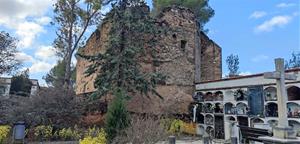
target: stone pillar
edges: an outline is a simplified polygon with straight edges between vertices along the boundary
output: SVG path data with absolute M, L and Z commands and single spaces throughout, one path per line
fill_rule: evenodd
M 279 115 L 278 127 L 284 128 L 288 127 L 287 110 L 287 93 L 285 85 L 285 79 L 284 64 L 284 60 L 282 59 L 276 59 L 275 61 L 276 67 L 276 71 L 280 73 L 280 79 L 277 79 L 276 82 L 277 88 L 278 106 L 278 117 Z

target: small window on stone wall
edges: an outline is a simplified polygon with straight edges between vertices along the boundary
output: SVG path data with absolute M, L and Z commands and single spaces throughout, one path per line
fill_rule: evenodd
M 184 52 L 186 48 L 187 41 L 185 40 L 181 40 L 181 50 Z
M 178 37 L 176 36 L 178 35 L 174 34 L 171 36 L 175 39 Z
M 96 36 L 96 40 L 99 40 L 100 38 L 100 31 L 97 29 L 95 32 Z

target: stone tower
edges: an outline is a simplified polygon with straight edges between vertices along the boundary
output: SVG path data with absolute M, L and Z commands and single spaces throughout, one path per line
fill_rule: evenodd
M 154 97 L 150 99 L 138 96 L 134 96 L 128 103 L 128 109 L 133 112 L 158 114 L 170 109 L 169 107 L 174 107 L 177 113 L 185 113 L 189 104 L 192 100 L 192 96 L 194 91 L 194 84 L 203 81 L 220 79 L 222 75 L 221 64 L 221 48 L 211 40 L 203 33 L 199 31 L 193 12 L 185 8 L 179 7 L 170 7 L 163 10 L 157 17 L 157 21 L 160 26 L 166 26 L 174 30 L 159 36 L 156 49 L 158 50 L 157 61 L 154 63 L 147 63 L 142 64 L 145 71 L 151 71 L 155 70 L 168 76 L 166 84 L 157 86 L 157 90 L 164 98 L 164 100 Z M 101 25 L 90 37 L 85 47 L 79 50 L 80 52 L 88 55 L 105 52 L 106 48 L 106 43 L 111 23 L 107 22 Z M 84 72 L 89 64 L 89 62 L 82 58 L 77 57 L 76 93 L 79 95 L 90 93 L 95 91 L 94 85 L 95 74 L 85 78 Z

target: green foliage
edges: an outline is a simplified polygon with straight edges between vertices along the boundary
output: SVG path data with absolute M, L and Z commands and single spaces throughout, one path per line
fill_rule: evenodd
M 32 84 L 29 78 L 29 71 L 28 69 L 24 71 L 19 74 L 16 75 L 12 77 L 11 83 L 10 94 L 14 94 L 24 96 L 30 96 L 30 95 Z
M 64 94 L 65 90 L 62 88 L 41 88 L 37 95 L 31 97 L 30 99 L 26 97 L 15 96 L 11 96 L 11 99 L 6 99 L 0 100 L 0 114 L 3 114 L 2 120 L 6 123 L 13 123 L 21 120 L 27 122 L 25 123 L 31 126 L 44 125 L 50 125 L 56 128 L 60 129 L 64 128 L 73 127 L 74 125 L 79 123 L 81 118 L 84 112 L 85 101 L 79 101 L 79 98 L 75 96 L 74 91 L 67 91 L 68 96 Z
M 48 139 L 52 138 L 53 127 L 49 125 L 48 126 L 44 125 L 40 125 L 40 126 L 35 127 L 34 132 L 35 138 L 36 136 L 39 140 L 41 139 L 50 140 Z
M 99 97 L 105 95 L 110 92 L 113 92 L 120 88 L 127 92 L 139 93 L 148 96 L 148 92 L 152 92 L 159 95 L 155 90 L 156 85 L 161 81 L 165 79 L 165 77 L 158 73 L 147 73 L 141 72 L 142 67 L 140 62 L 147 61 L 147 56 L 151 55 L 151 56 L 155 57 L 155 52 L 154 48 L 155 36 L 159 33 L 159 29 L 155 24 L 155 20 L 150 17 L 149 12 L 144 9 L 146 5 L 144 2 L 140 2 L 140 0 L 122 0 L 114 6 L 112 10 L 106 19 L 112 23 L 112 27 L 110 30 L 107 51 L 103 54 L 99 54 L 95 56 L 85 56 L 81 54 L 78 55 L 88 59 L 93 62 L 86 72 L 89 75 L 98 72 L 98 74 L 95 80 L 95 87 L 97 88 L 97 92 L 93 96 Z M 146 34 L 148 38 L 144 38 Z
M 64 84 L 64 79 L 66 67 L 66 63 L 63 61 L 58 61 L 58 63 L 51 69 L 47 75 L 43 77 L 48 85 L 51 86 L 59 88 L 63 86 Z M 76 69 L 73 65 L 71 68 L 72 77 L 71 75 L 71 82 L 75 82 L 76 80 Z
M 182 128 L 184 124 L 185 123 L 181 120 L 175 119 L 173 120 L 172 121 L 170 127 L 168 131 L 173 134 L 177 134 L 182 132 Z
M 84 36 L 86 31 L 90 26 L 97 25 L 101 19 L 101 13 L 100 11 L 102 3 L 102 0 L 57 0 L 54 6 L 54 20 L 53 24 L 57 25 L 58 29 L 56 33 L 57 37 L 53 44 L 57 51 L 58 56 L 62 57 L 65 63 L 64 87 L 68 89 L 68 88 L 72 87 L 71 79 L 72 71 L 71 63 L 73 56 L 74 52 L 80 47 L 84 46 L 86 38 Z
M 285 68 L 288 69 L 299 68 L 300 66 L 300 52 L 293 52 L 292 54 L 292 58 L 285 62 Z
M 182 133 L 195 135 L 196 133 L 196 127 L 195 123 L 187 123 L 181 120 L 177 119 L 166 119 L 162 121 L 162 123 L 166 129 L 167 129 L 169 133 L 175 135 L 173 134 L 178 135 L 182 134 Z
M 16 47 L 17 45 L 17 40 L 9 35 L 9 34 L 3 31 L 1 31 L 0 34 L 0 75 L 6 73 L 10 74 L 16 70 L 21 66 L 21 64 L 20 60 L 17 60 L 16 57 L 17 52 L 18 52 Z
M 76 125 L 75 125 L 74 129 L 70 128 L 64 128 L 58 131 L 58 137 L 63 140 L 67 141 L 72 140 L 79 140 L 81 136 L 80 132 Z
M 214 10 L 208 5 L 209 0 L 153 0 L 154 10 L 155 13 L 157 13 L 161 12 L 164 8 L 172 6 L 172 5 L 181 6 L 188 8 L 194 12 L 196 17 L 197 18 L 201 28 L 203 28 L 204 24 L 208 22 L 210 18 L 214 15 Z
M 231 77 L 239 75 L 239 59 L 238 55 L 234 55 L 232 54 L 228 56 L 226 60 L 227 65 L 228 67 L 229 73 L 229 77 Z
M 95 127 L 93 128 L 88 130 L 88 132 L 82 140 L 80 140 L 80 144 L 106 144 L 107 142 L 107 138 L 106 140 L 107 135 L 104 130 L 105 129 L 96 129 Z
M 10 126 L 4 125 L 2 126 L 0 126 L 0 144 L 2 144 L 8 139 L 11 128 Z
M 107 134 L 107 137 L 108 141 L 112 142 L 112 141 L 116 136 L 119 133 L 128 126 L 130 121 L 129 114 L 127 111 L 125 104 L 125 92 L 122 90 L 120 90 L 115 92 L 115 96 L 111 104 L 108 109 L 107 116 L 106 114 L 105 130 Z

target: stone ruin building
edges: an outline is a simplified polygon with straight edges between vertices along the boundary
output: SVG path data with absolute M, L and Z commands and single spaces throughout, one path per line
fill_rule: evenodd
M 201 82 L 196 84 L 196 90 L 194 96 L 193 95 L 194 100 L 189 107 L 191 118 L 194 112 L 196 113 L 195 117 L 195 121 L 197 129 L 197 134 L 202 135 L 205 131 L 212 137 L 216 139 L 230 140 L 231 137 L 236 137 L 241 140 L 241 136 L 236 128 L 237 125 L 242 126 L 265 129 L 272 131 L 273 127 L 278 125 L 279 118 L 278 117 L 278 110 L 280 106 L 277 101 L 277 92 L 276 81 L 273 79 L 265 79 L 263 73 L 257 74 L 245 76 L 241 76 L 216 80 Z M 296 130 L 296 136 L 300 137 L 300 68 L 296 69 L 285 70 L 285 74 L 293 74 L 297 76 L 297 80 L 287 81 L 285 82 L 287 91 L 287 110 L 288 124 Z M 196 107 L 196 111 L 192 108 Z
M 192 96 L 195 90 L 195 85 L 193 84 L 203 81 L 221 79 L 222 73 L 221 64 L 222 57 L 221 52 L 221 48 L 204 33 L 200 31 L 196 22 L 193 12 L 185 8 L 179 7 L 170 7 L 163 10 L 157 17 L 157 21 L 160 26 L 166 26 L 177 31 L 168 31 L 167 34 L 161 35 L 158 40 L 156 49 L 158 50 L 158 61 L 145 64 L 143 62 L 142 66 L 145 71 L 158 71 L 168 76 L 166 83 L 157 87 L 157 91 L 165 98 L 162 100 L 154 96 L 150 99 L 138 96 L 134 96 L 129 102 L 128 107 L 129 111 L 141 113 L 147 113 L 158 114 L 172 109 L 174 112 L 183 114 L 188 112 L 188 105 L 193 101 Z M 104 53 L 106 49 L 106 42 L 108 38 L 108 33 L 111 26 L 109 22 L 104 22 L 99 27 L 90 37 L 87 42 L 85 47 L 79 50 L 80 53 L 88 55 L 93 55 L 99 53 Z M 86 77 L 84 73 L 90 63 L 83 58 L 77 57 L 76 95 L 85 95 L 95 91 L 94 84 L 94 80 L 97 74 Z

